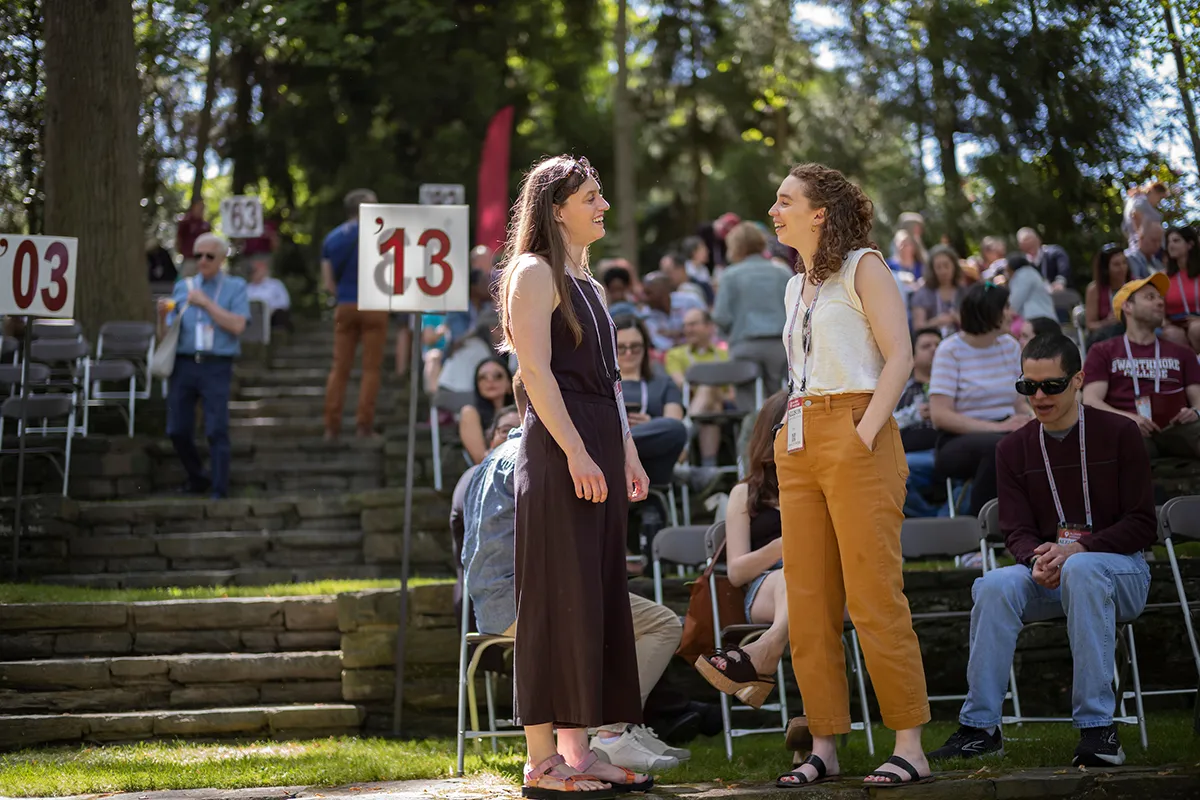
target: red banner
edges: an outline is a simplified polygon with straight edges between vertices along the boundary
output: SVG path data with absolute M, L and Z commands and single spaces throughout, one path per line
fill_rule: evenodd
M 490 122 L 482 151 L 478 177 L 478 191 L 476 201 L 477 214 L 475 235 L 477 244 L 485 245 L 495 250 L 503 246 L 506 236 L 506 227 L 509 208 L 509 176 L 511 135 L 514 111 L 511 105 L 497 112 Z

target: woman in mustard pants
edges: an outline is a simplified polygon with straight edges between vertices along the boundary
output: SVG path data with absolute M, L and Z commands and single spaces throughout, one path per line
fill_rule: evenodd
M 883 258 L 868 238 L 873 221 L 873 203 L 839 172 L 813 163 L 794 167 L 780 186 L 770 212 L 779 241 L 798 250 L 800 272 L 789 281 L 785 299 L 788 311 L 783 340 L 789 356 L 789 402 L 775 444 L 783 534 L 783 568 L 789 607 L 789 634 L 793 663 L 814 743 L 811 757 L 778 780 L 780 786 L 804 786 L 839 776 L 834 735 L 850 732 L 849 696 L 842 640 L 844 607 L 857 630 L 885 725 L 897 731 L 894 755 L 865 781 L 874 787 L 897 787 L 932 780 L 921 744 L 921 728 L 930 718 L 922 661 L 903 587 L 900 543 L 907 465 L 893 411 L 911 371 L 912 353 L 905 309 L 897 284 Z

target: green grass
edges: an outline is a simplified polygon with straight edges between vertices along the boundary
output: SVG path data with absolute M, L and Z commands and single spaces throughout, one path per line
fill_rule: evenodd
M 0 584 L 0 604 L 17 603 L 118 602 L 196 599 L 303 596 L 308 595 L 334 595 L 343 592 L 400 587 L 400 579 L 381 579 L 377 580 L 331 580 L 303 583 L 290 583 L 261 586 L 170 587 L 135 589 L 107 589 L 61 586 L 45 584 Z M 410 578 L 410 586 L 452 582 L 449 578 L 416 578 Z
M 0 755 L 0 795 L 19 797 L 192 788 L 239 788 L 299 785 L 334 786 L 381 780 L 433 779 L 451 776 L 454 766 L 454 742 L 446 740 L 396 741 L 377 739 L 336 738 L 303 742 L 211 743 L 160 742 L 125 745 L 47 748 Z M 665 784 L 717 781 L 741 783 L 771 781 L 789 767 L 790 757 L 783 749 L 780 734 L 736 739 L 733 762 L 726 761 L 720 737 L 693 741 L 691 762 L 657 777 Z M 963 769 L 995 773 L 1033 767 L 1068 767 L 1079 734 L 1067 724 L 1034 724 L 1008 728 L 1007 756 L 938 765 L 940 770 Z M 1200 739 L 1191 732 L 1191 714 L 1180 712 L 1155 713 L 1149 721 L 1150 751 L 1143 752 L 1137 742 L 1137 729 L 1122 725 L 1121 732 L 1130 765 L 1196 765 L 1200 760 Z M 482 783 L 497 782 L 512 786 L 519 780 L 524 751 L 518 740 L 501 740 L 501 752 L 493 756 L 485 742 L 481 756 L 468 746 L 467 773 Z M 862 733 L 853 733 L 839 749 L 842 771 L 848 775 L 864 775 L 883 761 L 893 745 L 890 731 L 875 726 L 877 755 L 869 757 Z M 924 735 L 927 748 L 937 747 L 957 727 L 949 722 L 931 724 Z

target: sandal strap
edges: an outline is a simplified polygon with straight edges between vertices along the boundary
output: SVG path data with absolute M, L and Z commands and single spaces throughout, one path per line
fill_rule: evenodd
M 712 667 L 729 679 L 743 683 L 758 681 L 774 684 L 774 677 L 761 675 L 756 670 L 748 653 L 739 647 L 726 650 L 719 649 L 707 656 L 702 656 Z M 716 657 L 724 658 L 725 664 L 724 668 L 717 667 L 712 661 Z
M 799 766 L 802 766 L 806 764 L 812 765 L 816 770 L 816 775 L 817 779 L 825 777 L 827 773 L 826 765 L 820 757 L 814 754 L 810 754 Z
M 616 766 L 624 772 L 625 778 L 624 785 L 631 785 L 635 784 L 636 773 L 629 769 L 618 765 L 612 765 Z
M 912 764 L 902 757 L 894 755 L 888 759 L 886 763 L 899 767 L 908 773 L 912 781 L 917 781 L 921 779 L 919 772 Z
M 566 763 L 562 755 L 557 753 L 527 771 L 524 776 L 526 780 L 535 782 L 546 775 L 556 767 Z
M 580 763 L 571 765 L 575 769 L 579 772 L 584 773 L 597 762 L 598 756 L 594 750 L 589 750 L 584 758 Z
M 811 780 L 816 781 L 826 777 L 827 771 L 826 765 L 820 757 L 814 754 L 811 754 L 799 764 L 795 765 L 789 772 L 779 777 L 778 782 L 789 783 L 782 780 L 792 775 L 796 780 L 793 785 L 805 785 L 811 782 L 809 778 L 799 769 L 806 765 L 812 765 L 816 771 L 816 776 Z

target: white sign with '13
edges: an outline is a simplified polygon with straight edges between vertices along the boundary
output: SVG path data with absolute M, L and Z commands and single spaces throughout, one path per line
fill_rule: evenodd
M 468 206 L 363 204 L 359 211 L 358 250 L 359 309 L 404 312 L 442 313 L 468 310 L 469 259 Z
M 69 237 L 0 234 L 0 314 L 56 318 L 70 318 L 74 316 L 76 260 L 78 239 Z

